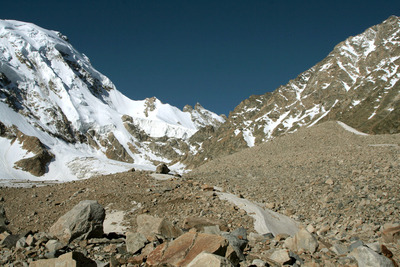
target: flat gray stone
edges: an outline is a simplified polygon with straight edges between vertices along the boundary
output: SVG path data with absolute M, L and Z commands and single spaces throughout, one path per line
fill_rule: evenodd
M 314 253 L 317 249 L 319 244 L 318 243 L 317 239 L 310 233 L 305 229 L 300 229 L 295 235 L 294 237 L 290 237 L 286 239 L 284 243 L 286 247 L 294 251 L 299 252 L 309 252 Z
M 188 267 L 205 267 L 203 266 L 212 267 L 233 267 L 233 266 L 230 262 L 230 261 L 225 258 L 224 257 L 209 253 L 205 252 L 203 252 L 199 254 L 188 264 Z
M 45 247 L 49 250 L 47 251 L 53 252 L 51 251 L 56 251 L 63 248 L 65 246 L 62 243 L 57 240 L 50 240 L 46 243 Z
M 144 235 L 140 233 L 128 232 L 126 235 L 126 244 L 127 252 L 135 254 L 145 246 L 148 240 L 147 239 Z

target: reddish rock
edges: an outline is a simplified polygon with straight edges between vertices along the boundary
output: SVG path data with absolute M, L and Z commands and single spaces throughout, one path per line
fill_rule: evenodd
M 176 266 L 186 266 L 198 255 L 202 252 L 206 252 L 222 256 L 225 256 L 229 242 L 223 237 L 216 235 L 197 233 L 189 233 L 191 232 L 184 234 L 175 240 L 169 243 L 164 243 L 159 246 L 152 252 L 148 256 L 146 263 L 151 266 L 163 264 L 170 264 Z

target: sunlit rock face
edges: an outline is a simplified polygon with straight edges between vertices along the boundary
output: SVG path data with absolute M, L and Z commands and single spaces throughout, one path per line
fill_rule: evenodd
M 380 24 L 372 27 L 357 36 L 351 37 L 338 44 L 328 56 L 320 62 L 294 79 L 272 92 L 257 96 L 253 95 L 239 104 L 230 115 L 226 123 L 213 133 L 213 137 L 202 142 L 196 141 L 198 153 L 188 155 L 185 162 L 189 165 L 194 166 L 219 156 L 229 154 L 247 147 L 271 140 L 280 135 L 291 133 L 302 127 L 309 127 L 321 122 L 329 120 L 339 120 L 363 132 L 371 134 L 388 134 L 400 132 L 400 69 L 400 21 L 398 17 L 392 16 Z

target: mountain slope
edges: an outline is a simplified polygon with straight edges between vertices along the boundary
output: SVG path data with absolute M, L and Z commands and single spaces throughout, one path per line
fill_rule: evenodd
M 159 162 L 169 162 L 185 152 L 188 146 L 186 140 L 200 128 L 208 125 L 219 126 L 225 119 L 199 106 L 182 111 L 175 107 L 163 103 L 154 97 L 139 101 L 131 100 L 119 92 L 110 80 L 92 67 L 88 58 L 74 49 L 65 36 L 58 32 L 46 30 L 30 23 L 0 19 L 0 120 L 2 127 L 1 141 L 4 145 L 1 150 L 3 170 L 0 174 L 3 178 L 35 179 L 35 177 L 13 167 L 14 161 L 32 157 L 23 148 L 17 136 L 19 132 L 32 137 L 37 137 L 43 147 L 54 156 L 49 164 L 45 175 L 40 179 L 59 179 L 63 180 L 92 175 L 94 171 L 104 173 L 122 170 L 133 166 L 112 161 L 116 160 L 144 168 L 152 168 Z
M 321 122 L 329 120 L 339 120 L 361 131 L 372 134 L 383 133 L 400 133 L 400 127 L 400 21 L 398 17 L 392 16 L 381 24 L 368 29 L 363 33 L 354 37 L 350 37 L 337 45 L 327 57 L 310 69 L 300 74 L 297 78 L 278 88 L 273 92 L 258 96 L 252 96 L 238 105 L 230 115 L 226 123 L 216 130 L 211 139 L 198 144 L 200 153 L 189 155 L 184 161 L 191 166 L 195 166 L 207 160 L 265 142 L 283 134 L 295 132 L 302 127 L 309 127 Z

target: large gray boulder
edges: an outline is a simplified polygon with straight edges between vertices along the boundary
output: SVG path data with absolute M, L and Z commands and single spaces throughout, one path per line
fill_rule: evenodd
M 103 223 L 105 216 L 105 211 L 103 207 L 96 201 L 92 200 L 84 200 L 77 204 L 74 208 L 58 219 L 58 220 L 50 229 L 49 233 L 57 238 L 61 241 L 67 244 L 68 243 L 75 239 L 81 240 L 91 238 L 102 237 L 103 233 Z
M 143 234 L 139 233 L 128 232 L 126 235 L 126 246 L 127 252 L 134 254 L 136 253 L 144 247 L 145 247 L 146 243 L 147 243 L 147 239 Z
M 351 257 L 354 257 L 357 261 L 359 266 L 372 267 L 393 267 L 394 265 L 392 261 L 388 258 L 384 256 L 377 253 L 371 249 L 367 247 L 363 246 L 360 246 L 353 250 L 350 254 Z

